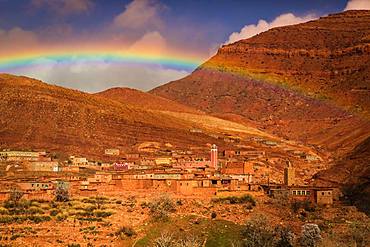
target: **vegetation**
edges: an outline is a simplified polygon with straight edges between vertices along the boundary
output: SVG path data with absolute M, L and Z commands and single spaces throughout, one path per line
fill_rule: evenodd
M 295 213 L 299 212 L 300 209 L 302 209 L 308 212 L 314 212 L 316 210 L 315 205 L 313 205 L 310 201 L 306 200 L 304 201 L 292 201 L 291 204 L 291 208 Z
M 239 197 L 235 196 L 231 196 L 218 198 L 214 198 L 211 200 L 215 203 L 219 203 L 234 204 L 249 204 L 254 207 L 255 205 L 256 207 L 256 202 L 252 195 L 247 194 Z
M 202 241 L 197 238 L 193 236 L 188 236 L 184 238 L 176 239 L 174 238 L 172 234 L 166 233 L 162 233 L 160 237 L 156 238 L 153 242 L 152 246 L 155 247 L 201 247 L 202 245 Z
M 273 230 L 269 227 L 269 225 L 267 221 L 267 218 L 261 215 L 258 215 L 247 222 L 245 227 L 243 231 L 242 230 L 243 242 L 243 246 L 248 247 L 272 247 L 274 244 L 274 234 Z
M 59 202 L 65 202 L 69 201 L 69 194 L 68 189 L 62 186 L 59 186 L 56 188 L 55 197 L 56 195 L 55 200 Z
M 10 189 L 9 198 L 8 200 L 14 202 L 14 203 L 18 203 L 22 197 L 23 197 L 24 193 L 16 188 L 15 189 L 14 187 Z
M 131 237 L 135 235 L 136 235 L 136 233 L 133 229 L 133 228 L 127 226 L 123 226 L 119 228 L 114 234 L 116 236 L 120 238 L 120 239 L 124 239 L 126 237 L 130 238 Z
M 170 213 L 176 211 L 176 206 L 172 199 L 167 196 L 163 196 L 159 198 L 158 198 L 149 204 L 150 212 L 151 215 L 154 220 L 168 220 L 169 216 Z
M 301 246 L 304 247 L 314 247 L 318 246 L 322 239 L 321 234 L 320 228 L 315 224 L 304 224 L 302 228 L 302 233 L 299 241 Z

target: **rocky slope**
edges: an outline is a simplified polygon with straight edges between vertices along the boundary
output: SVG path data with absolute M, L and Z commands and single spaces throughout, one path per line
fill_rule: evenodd
M 302 24 L 275 28 L 248 39 L 221 47 L 217 54 L 187 77 L 153 89 L 152 93 L 227 119 L 254 125 L 269 132 L 290 139 L 299 140 L 306 143 L 320 145 L 332 151 L 338 151 L 338 155 L 348 152 L 369 136 L 370 80 L 370 11 L 348 11 L 343 13 L 335 14 Z
M 248 131 L 245 127 L 237 124 L 219 119 L 217 129 L 208 128 L 207 124 L 200 123 L 206 117 L 203 113 L 197 122 L 197 114 L 185 113 L 190 116 L 188 120 L 180 114 L 156 111 L 121 103 L 117 101 L 73 90 L 47 84 L 31 78 L 0 74 L 0 148 L 16 148 L 27 149 L 36 148 L 64 152 L 68 154 L 86 155 L 90 157 L 101 158 L 106 148 L 119 148 L 124 151 L 132 151 L 131 148 L 145 142 L 155 141 L 163 144 L 170 143 L 176 147 L 185 148 L 192 146 L 206 147 L 206 143 L 216 143 L 221 146 L 229 144 L 210 136 L 218 131 L 225 131 L 221 128 L 231 128 L 243 131 Z M 204 129 L 203 133 L 195 133 L 188 131 L 192 128 Z
M 167 111 L 178 112 L 182 112 L 200 114 L 200 111 L 190 107 L 183 105 L 171 100 L 140 91 L 135 89 L 127 88 L 113 88 L 94 94 L 96 95 L 113 100 L 115 100 L 124 104 L 129 104 L 135 106 L 153 110 Z
M 315 182 L 317 185 L 334 186 L 344 187 L 343 192 L 348 199 L 357 206 L 362 209 L 370 215 L 370 137 L 363 142 L 359 144 L 356 148 L 340 160 L 332 167 L 315 175 Z

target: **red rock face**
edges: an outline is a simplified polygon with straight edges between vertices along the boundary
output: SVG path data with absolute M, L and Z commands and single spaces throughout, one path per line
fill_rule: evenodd
M 254 125 L 280 136 L 313 144 L 319 144 L 333 151 L 347 152 L 369 135 L 370 83 L 370 11 L 349 11 L 297 25 L 275 28 L 246 40 L 221 47 L 217 54 L 186 78 L 153 89 L 151 93 L 179 102 L 222 117 Z

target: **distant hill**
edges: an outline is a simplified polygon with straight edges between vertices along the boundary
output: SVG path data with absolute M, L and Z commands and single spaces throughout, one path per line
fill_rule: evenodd
M 134 89 L 128 88 L 113 88 L 94 94 L 96 95 L 113 100 L 115 100 L 122 103 L 153 110 L 170 111 L 176 112 L 197 113 L 201 113 L 200 111 L 195 109 L 165 98 L 157 96 Z
M 350 151 L 358 144 L 369 136 L 370 96 L 370 11 L 349 11 L 332 15 L 302 24 L 275 28 L 245 40 L 221 47 L 215 56 L 198 68 L 189 76 L 153 89 L 150 93 L 173 100 L 223 118 L 254 125 L 265 131 L 287 138 L 321 146 L 341 155 Z
M 229 147 L 233 145 L 225 142 L 222 138 L 218 139 L 217 135 L 242 133 L 243 135 L 264 136 L 268 135 L 256 129 L 228 121 L 206 115 L 192 109 L 159 97 L 150 95 L 145 99 L 146 93 L 133 90 L 122 90 L 131 94 L 127 97 L 120 89 L 118 95 L 114 93 L 107 97 L 107 93 L 95 95 L 52 85 L 30 78 L 5 74 L 0 74 L 0 148 L 43 149 L 70 154 L 85 155 L 91 158 L 103 158 L 105 148 L 118 148 L 122 151 L 136 151 L 135 147 L 149 142 L 157 142 L 165 149 L 165 144 L 170 143 L 174 148 L 188 150 L 192 147 L 202 147 L 208 150 L 206 144 L 215 143 L 221 147 Z M 108 98 L 115 94 L 114 100 Z M 125 101 L 121 96 L 126 97 Z M 165 111 L 152 110 L 159 109 Z M 194 129 L 198 131 L 190 131 Z

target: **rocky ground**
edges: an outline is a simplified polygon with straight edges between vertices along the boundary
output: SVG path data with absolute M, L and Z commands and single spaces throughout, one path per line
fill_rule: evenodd
M 260 193 L 253 193 L 243 201 L 232 201 L 243 195 L 234 196 L 227 199 L 186 197 L 166 194 L 140 192 L 142 193 L 128 193 L 119 197 L 104 198 L 106 197 L 74 198 L 67 202 L 28 202 L 19 200 L 19 207 L 5 201 L 0 209 L 0 230 L 1 238 L 0 242 L 2 246 L 155 246 L 154 242 L 164 234 L 170 235 L 173 239 L 180 239 L 186 236 L 194 238 L 206 246 L 236 246 L 243 238 L 241 233 L 246 222 L 264 215 L 270 226 L 289 226 L 298 239 L 301 233 L 301 227 L 306 223 L 315 223 L 321 228 L 324 246 L 354 246 L 357 235 L 352 234 L 356 226 L 369 232 L 369 218 L 352 207 L 337 204 L 332 207 L 294 208 L 286 201 L 271 199 Z M 218 198 L 226 198 L 226 194 Z

